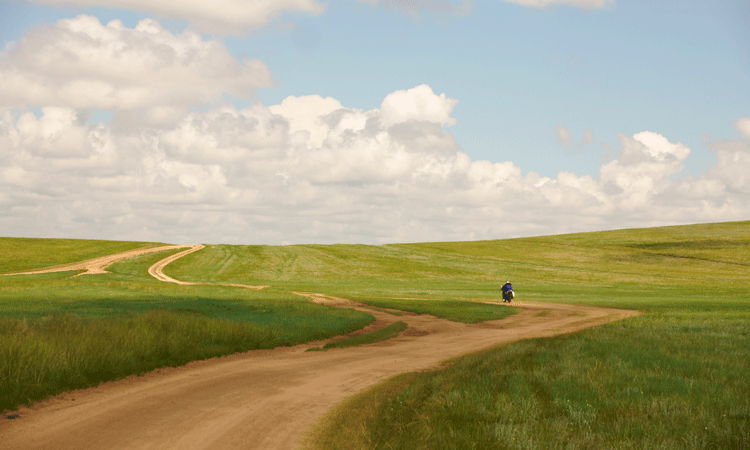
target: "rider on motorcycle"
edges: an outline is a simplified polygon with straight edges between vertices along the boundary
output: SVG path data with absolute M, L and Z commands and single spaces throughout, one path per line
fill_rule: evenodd
M 503 302 L 508 302 L 509 304 L 514 297 L 515 297 L 515 293 L 514 292 L 511 284 L 510 281 L 506 281 L 505 286 L 504 284 L 502 288 L 503 298 Z

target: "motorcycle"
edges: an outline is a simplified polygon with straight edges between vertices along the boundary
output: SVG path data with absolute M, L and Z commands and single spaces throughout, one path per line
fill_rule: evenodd
M 503 302 L 511 303 L 511 301 L 514 297 L 515 299 L 515 294 L 513 290 L 510 290 L 506 292 L 503 292 Z

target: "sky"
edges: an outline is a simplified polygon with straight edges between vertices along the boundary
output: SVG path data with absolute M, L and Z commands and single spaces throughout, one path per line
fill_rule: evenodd
M 400 0 L 216 0 L 209 2 L 174 0 L 6 0 L 0 7 L 0 236 L 137 240 L 182 243 L 268 244 L 388 243 L 493 239 L 603 230 L 750 219 L 750 3 L 746 0 Z

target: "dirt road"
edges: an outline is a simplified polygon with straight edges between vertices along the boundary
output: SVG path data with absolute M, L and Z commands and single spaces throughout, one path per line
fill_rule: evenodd
M 87 274 L 97 274 L 106 273 L 106 267 L 122 260 L 152 253 L 174 249 L 188 247 L 196 247 L 189 245 L 167 245 L 163 246 L 136 249 L 75 263 L 66 264 L 29 271 L 3 275 L 17 275 L 38 274 L 56 272 L 86 270 L 80 275 Z
M 216 285 L 238 287 L 257 290 L 265 289 L 266 285 L 257 286 L 240 284 L 214 283 L 210 283 L 188 282 L 177 280 L 163 273 L 163 269 L 170 263 L 188 254 L 195 252 L 204 248 L 204 246 L 199 244 L 200 245 L 189 245 L 190 248 L 182 252 L 177 253 L 158 262 L 153 265 L 148 269 L 148 273 L 155 278 L 161 281 L 183 285 Z
M 322 345 L 317 342 L 292 347 L 255 351 L 202 361 L 105 384 L 95 388 L 71 392 L 19 411 L 20 419 L 0 421 L 0 449 L 292 449 L 300 447 L 303 434 L 333 405 L 371 385 L 400 373 L 439 367 L 441 361 L 462 354 L 521 339 L 567 333 L 631 316 L 638 312 L 578 306 L 516 302 L 523 312 L 502 320 L 467 325 L 424 315 L 408 314 L 397 316 L 368 309 L 378 320 L 369 327 L 378 328 L 398 320 L 406 321 L 410 327 L 398 337 L 384 342 L 353 348 L 336 349 L 323 352 L 304 352 L 308 348 Z M 322 303 L 352 306 L 348 301 L 315 294 L 300 294 Z
M 194 285 L 198 283 L 180 281 L 172 278 L 163 273 L 164 267 L 170 263 L 188 254 L 195 252 L 204 248 L 204 246 L 199 244 L 200 245 L 193 245 L 185 251 L 177 253 L 160 261 L 153 265 L 148 269 L 148 273 L 155 278 L 161 281 L 166 282 L 174 283 L 182 285 Z

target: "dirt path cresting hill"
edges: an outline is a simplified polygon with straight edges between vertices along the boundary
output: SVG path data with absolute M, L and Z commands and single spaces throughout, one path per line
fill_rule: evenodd
M 0 449 L 267 449 L 284 450 L 300 448 L 303 435 L 333 406 L 348 397 L 376 383 L 404 372 L 438 368 L 444 360 L 497 345 L 523 339 L 568 333 L 639 314 L 633 311 L 543 303 L 514 302 L 523 312 L 505 319 L 469 325 L 428 316 L 408 313 L 398 316 L 367 308 L 347 300 L 313 293 L 297 293 L 317 302 L 364 310 L 376 317 L 376 322 L 358 333 L 382 327 L 399 320 L 407 321 L 409 328 L 397 337 L 377 344 L 318 352 L 304 352 L 307 348 L 320 346 L 325 342 L 313 342 L 291 347 L 251 351 L 226 357 L 194 362 L 178 368 L 168 368 L 87 389 L 67 393 L 18 411 L 21 419 L 0 421 Z M 162 260 L 150 269 L 148 273 L 159 273 L 166 263 Z
M 157 252 L 187 247 L 197 247 L 189 245 L 165 245 L 163 246 L 142 248 L 130 250 L 114 254 L 73 263 L 58 265 L 41 269 L 37 269 L 29 271 L 4 274 L 8 276 L 13 275 L 19 275 L 38 274 L 68 271 L 86 271 L 79 275 L 90 274 L 98 274 L 107 273 L 106 268 L 111 265 L 122 260 Z M 181 255 L 186 254 L 184 251 L 178 254 Z

